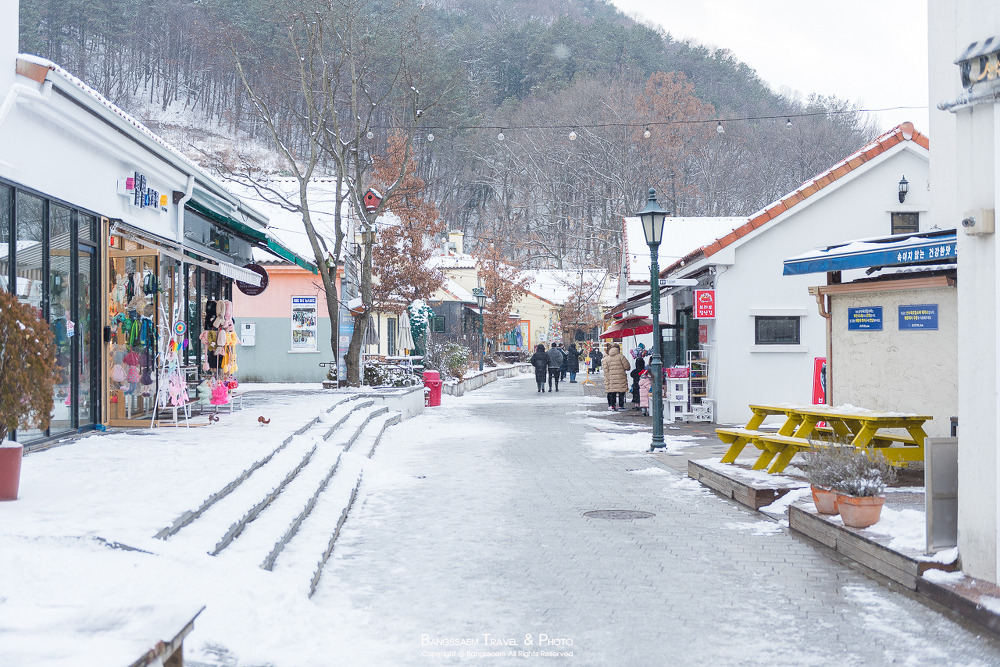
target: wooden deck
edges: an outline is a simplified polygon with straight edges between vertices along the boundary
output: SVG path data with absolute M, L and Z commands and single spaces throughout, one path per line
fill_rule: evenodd
M 714 469 L 708 467 L 696 461 L 688 461 L 688 476 L 708 487 L 752 509 L 757 510 L 770 504 L 787 493 L 793 488 L 797 487 L 776 482 L 772 483 L 754 482 L 738 479 L 738 466 L 732 466 L 733 474 L 726 475 Z
M 802 503 L 789 506 L 789 528 L 817 541 L 858 563 L 916 592 L 924 572 L 931 569 L 955 571 L 955 564 L 945 564 L 921 560 L 918 553 L 910 554 L 890 549 L 882 543 L 888 541 L 889 537 L 876 534 L 867 535 L 858 530 L 846 527 L 834 518 L 813 512 L 811 504 Z

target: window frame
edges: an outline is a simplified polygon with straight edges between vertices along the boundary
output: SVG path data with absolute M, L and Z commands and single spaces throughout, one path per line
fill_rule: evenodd
M 890 231 L 892 235 L 901 234 L 912 234 L 919 233 L 919 212 L 911 211 L 892 211 L 890 214 Z
M 801 345 L 801 316 L 797 315 L 754 315 L 754 345 L 758 346 Z M 777 321 L 795 322 L 794 340 L 788 339 L 780 339 L 766 340 L 761 338 L 761 324 L 765 322 L 779 322 Z

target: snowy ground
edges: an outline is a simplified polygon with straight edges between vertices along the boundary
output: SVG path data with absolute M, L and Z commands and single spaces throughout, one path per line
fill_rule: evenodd
M 781 525 L 735 507 L 686 477 L 661 467 L 648 452 L 649 433 L 587 408 L 604 402 L 569 392 L 535 394 L 528 375 L 455 397 L 443 396 L 443 406 L 390 428 L 370 461 L 360 444 L 345 455 L 346 478 L 317 509 L 326 530 L 270 572 L 261 569 L 253 530 L 269 521 L 266 512 L 224 553 L 210 557 L 212 535 L 192 527 L 165 541 L 153 537 L 316 417 L 318 430 L 347 414 L 329 393 L 261 389 L 260 403 L 208 427 L 97 435 L 25 457 L 19 501 L 0 504 L 0 548 L 6 567 L 0 582 L 0 665 L 35 667 L 129 664 L 139 644 L 109 642 L 111 637 L 141 636 L 150 622 L 171 630 L 205 606 L 185 644 L 188 666 L 292 667 L 483 662 L 478 655 L 460 658 L 446 646 L 423 646 L 424 640 L 483 639 L 483 634 L 518 641 L 518 651 L 539 627 L 574 641 L 567 664 L 824 664 L 832 657 L 840 664 L 999 664 L 1000 650 L 991 639 L 976 636 L 932 609 L 882 588 L 787 533 Z M 362 471 L 361 491 L 312 599 L 306 582 L 316 565 L 312 542 L 331 534 L 353 480 Z M 648 509 L 657 516 L 644 522 L 587 519 L 584 509 Z M 698 439 L 667 432 L 669 452 L 697 446 Z M 491 664 L 557 656 L 512 656 L 482 658 Z M 867 627 L 854 637 L 858 616 L 867 617 Z M 72 650 L 88 644 L 87 658 Z

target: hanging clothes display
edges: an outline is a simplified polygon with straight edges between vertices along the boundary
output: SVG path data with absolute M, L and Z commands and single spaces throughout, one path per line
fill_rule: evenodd
M 209 379 L 210 403 L 214 405 L 224 405 L 229 403 L 229 391 L 239 386 L 234 376 L 238 368 L 236 361 L 236 349 L 239 344 L 239 338 L 235 330 L 233 305 L 232 301 L 225 300 L 211 301 L 206 302 L 204 325 L 200 338 L 206 351 L 202 369 L 212 375 Z

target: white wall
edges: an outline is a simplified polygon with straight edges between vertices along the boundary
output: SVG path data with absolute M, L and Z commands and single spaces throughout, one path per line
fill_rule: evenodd
M 998 503 L 997 482 L 1000 472 L 996 453 L 1000 404 L 998 400 L 997 277 L 996 266 L 998 235 L 970 236 L 958 231 L 959 280 L 958 311 L 959 434 L 959 500 L 958 539 L 963 571 L 970 575 L 996 582 L 998 578 Z M 957 225 L 969 209 L 982 208 L 996 209 L 998 188 L 998 106 L 988 103 L 952 113 L 936 109 L 937 103 L 955 99 L 963 93 L 958 68 L 953 62 L 970 44 L 1000 34 L 1000 5 L 966 0 L 937 0 L 928 3 L 929 39 L 930 132 L 934 142 L 931 172 L 935 185 L 931 219 L 942 227 Z
M 50 91 L 43 101 L 21 95 L 0 124 L 0 176 L 53 197 L 111 218 L 119 218 L 130 224 L 164 236 L 173 237 L 176 226 L 176 209 L 170 196 L 172 190 L 185 190 L 186 174 L 150 153 L 54 91 Z M 131 175 L 137 170 L 147 176 L 147 186 L 168 196 L 168 211 L 133 206 L 130 197 L 117 195 L 117 181 Z M 38 88 L 37 83 L 18 76 L 19 82 Z
M 885 159 L 872 166 L 866 165 L 843 177 L 837 186 L 822 196 L 817 194 L 792 208 L 783 219 L 768 224 L 736 248 L 734 265 L 718 268 L 716 279 L 717 318 L 711 333 L 712 388 L 716 399 L 716 422 L 723 423 L 745 422 L 750 415 L 747 405 L 756 402 L 811 402 L 813 358 L 826 356 L 826 325 L 807 287 L 826 283 L 824 274 L 783 276 L 783 260 L 815 248 L 861 238 L 888 235 L 891 231 L 889 211 L 926 211 L 928 206 L 928 152 L 905 141 L 885 153 Z M 754 315 L 800 315 L 800 346 L 754 346 Z M 898 203 L 898 183 L 903 174 L 912 185 L 904 206 Z
M 925 424 L 925 430 L 930 437 L 949 437 L 951 427 L 950 418 L 958 415 L 957 328 L 957 289 L 943 287 L 923 290 L 888 291 L 835 295 L 831 297 L 833 356 L 835 363 L 829 381 L 836 403 L 857 405 L 871 409 L 932 415 L 933 419 Z M 898 326 L 898 306 L 914 304 L 938 304 L 938 329 L 899 331 Z M 881 306 L 883 310 L 883 329 L 879 331 L 848 330 L 847 308 Z

